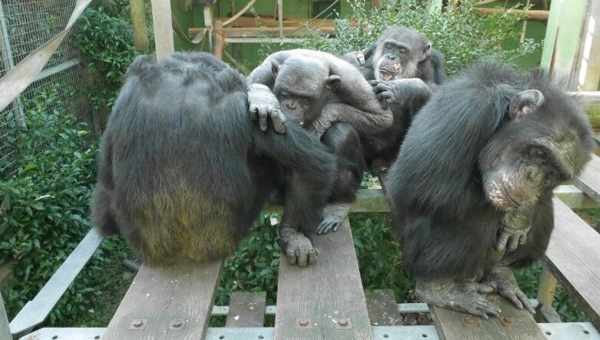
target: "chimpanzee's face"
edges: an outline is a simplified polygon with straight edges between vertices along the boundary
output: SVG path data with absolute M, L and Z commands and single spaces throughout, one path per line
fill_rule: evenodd
M 373 62 L 375 79 L 382 81 L 417 77 L 419 64 L 428 59 L 431 55 L 431 43 L 421 34 L 413 30 L 402 27 L 393 27 L 384 32 L 377 44 Z
M 577 112 L 567 112 L 571 108 L 567 106 L 559 107 L 550 103 L 543 103 L 543 98 L 539 105 L 525 105 L 518 108 L 519 114 L 514 114 L 510 120 L 496 132 L 480 155 L 480 168 L 483 178 L 484 192 L 493 205 L 501 209 L 534 206 L 542 195 L 549 195 L 556 186 L 575 177 L 589 158 L 589 153 L 580 137 L 582 134 L 577 129 L 577 120 L 573 119 L 569 122 L 565 117 L 574 117 Z
M 298 60 L 290 58 L 286 63 L 281 66 L 276 75 L 273 91 L 280 103 L 281 109 L 290 120 L 298 122 L 302 126 L 310 126 L 320 115 L 327 97 L 327 92 L 326 83 L 329 75 L 327 70 L 323 70 L 317 65 L 312 65 L 306 60 Z

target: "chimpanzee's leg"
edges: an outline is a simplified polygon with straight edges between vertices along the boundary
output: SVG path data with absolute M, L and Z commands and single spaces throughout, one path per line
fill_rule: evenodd
M 336 176 L 333 190 L 327 205 L 324 209 L 322 218 L 317 230 L 317 234 L 324 234 L 332 231 L 336 231 L 346 218 L 361 182 L 362 176 L 366 167 L 359 135 L 349 123 L 338 122 L 326 131 L 322 138 L 322 142 L 326 145 L 330 147 L 337 157 L 338 163 L 338 169 Z

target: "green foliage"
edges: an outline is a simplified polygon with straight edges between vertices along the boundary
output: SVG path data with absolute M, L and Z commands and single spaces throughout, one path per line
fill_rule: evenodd
M 136 54 L 133 45 L 133 36 L 131 24 L 123 18 L 118 7 L 115 3 L 114 7 L 105 7 L 88 8 L 84 14 L 79 20 L 78 29 L 75 34 L 76 43 L 79 48 L 88 78 L 84 85 L 83 91 L 88 99 L 92 118 L 102 128 L 122 84 L 123 77 L 129 65 L 133 60 Z
M 393 236 L 391 229 L 391 222 L 389 217 L 381 214 L 353 214 L 350 219 L 355 247 L 357 254 L 363 285 L 367 290 L 382 289 L 393 289 L 398 301 L 406 301 L 410 298 L 409 290 L 414 284 L 413 280 L 403 268 L 400 246 Z
M 519 33 L 514 27 L 519 20 L 518 16 L 512 14 L 480 15 L 473 8 L 474 1 L 462 1 L 459 7 L 431 14 L 426 2 L 415 0 L 403 0 L 399 5 L 394 1 L 389 1 L 380 8 L 371 9 L 365 0 L 351 0 L 352 17 L 337 20 L 335 37 L 331 38 L 323 36 L 315 35 L 305 43 L 304 47 L 318 49 L 340 55 L 351 51 L 362 50 L 374 42 L 384 29 L 392 25 L 402 25 L 411 27 L 425 34 L 432 42 L 433 46 L 445 55 L 445 65 L 448 73 L 452 74 L 479 59 L 493 57 L 501 60 L 512 61 L 519 57 L 532 53 L 538 45 L 532 41 L 527 39 L 513 49 L 506 49 L 505 42 L 518 37 Z
M 34 296 L 41 286 L 76 245 L 90 226 L 87 221 L 87 210 L 90 188 L 95 176 L 94 165 L 95 145 L 89 145 L 86 139 L 88 131 L 85 125 L 77 121 L 75 117 L 65 113 L 65 98 L 73 97 L 73 91 L 63 88 L 61 93 L 56 89 L 37 95 L 33 101 L 26 102 L 27 124 L 29 129 L 18 134 L 17 143 L 19 154 L 17 174 L 11 178 L 0 181 L 0 199 L 6 209 L 0 216 L 0 229 L 4 229 L 0 243 L 0 262 L 17 261 L 14 274 L 16 279 L 15 283 L 5 294 L 11 315 L 23 306 L 26 301 Z
M 254 227 L 250 235 L 242 241 L 234 255 L 226 260 L 224 266 L 221 276 L 221 281 L 217 290 L 217 295 L 215 300 L 217 305 L 226 305 L 232 291 L 238 290 L 247 291 L 263 291 L 267 292 L 267 299 L 269 303 L 274 303 L 276 298 L 278 267 L 279 269 L 280 248 L 276 240 L 276 227 L 271 225 L 270 221 L 271 215 L 266 213 L 262 218 Z

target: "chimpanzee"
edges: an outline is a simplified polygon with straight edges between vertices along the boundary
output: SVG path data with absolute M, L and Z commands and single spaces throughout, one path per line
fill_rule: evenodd
M 360 183 L 365 166 L 359 132 L 364 134 L 382 130 L 392 125 L 392 112 L 383 109 L 371 86 L 357 69 L 343 60 L 330 54 L 312 50 L 297 49 L 277 52 L 271 55 L 248 76 L 249 84 L 264 84 L 272 90 L 289 120 L 298 123 L 306 129 L 315 132 L 338 158 L 338 171 L 329 205 L 325 208 L 322 221 L 316 232 L 323 233 L 336 229 L 345 219 Z
M 488 61 L 473 66 L 461 76 L 440 87 L 415 118 L 407 134 L 397 159 L 389 170 L 385 183 L 393 214 L 394 225 L 403 243 L 403 257 L 407 267 L 416 275 L 416 296 L 429 303 L 482 316 L 498 315 L 498 307 L 484 298 L 484 294 L 494 290 L 520 308 L 532 309 L 524 293 L 518 287 L 510 267 L 524 265 L 543 256 L 553 227 L 552 191 L 557 185 L 578 175 L 589 158 L 593 143 L 590 127 L 584 114 L 576 102 L 538 71 L 527 74 L 519 73 L 509 66 Z
M 270 131 L 262 132 L 249 120 L 248 87 L 243 76 L 209 54 L 203 53 L 176 53 L 158 62 L 150 56 L 139 56 L 129 67 L 126 81 L 115 104 L 102 139 L 99 158 L 98 179 L 92 203 L 92 218 L 99 229 L 106 234 L 120 231 L 150 264 L 165 264 L 181 259 L 205 261 L 230 255 L 256 218 L 268 195 L 275 190 L 285 192 L 284 211 L 280 231 L 283 249 L 291 262 L 303 266 L 315 261 L 317 254 L 306 234 L 314 231 L 320 220 L 322 210 L 330 194 L 337 167 L 335 156 L 316 138 L 295 124 L 285 125 L 285 135 Z M 272 111 L 272 119 L 282 125 Z
M 392 126 L 382 131 L 373 131 L 361 135 L 366 159 L 372 169 L 377 173 L 385 172 L 398 153 L 401 143 L 413 117 L 426 102 L 435 88 L 445 80 L 445 76 L 442 53 L 432 48 L 431 42 L 422 34 L 410 28 L 399 26 L 391 26 L 386 29 L 374 44 L 365 50 L 348 53 L 343 58 L 358 68 L 368 81 L 372 81 L 378 97 L 382 102 L 387 102 L 394 116 L 394 122 Z

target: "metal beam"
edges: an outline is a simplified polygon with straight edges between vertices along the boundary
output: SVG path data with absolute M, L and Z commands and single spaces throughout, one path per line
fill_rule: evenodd
M 590 322 L 574 322 L 572 323 L 537 323 L 548 340 L 571 340 L 575 339 L 596 340 L 600 340 L 600 334 Z M 105 329 L 103 328 L 42 328 L 26 336 L 20 338 L 20 340 L 53 340 L 57 339 L 80 340 L 100 339 Z M 373 334 L 375 339 L 417 339 L 440 340 L 434 326 L 430 325 L 423 326 L 373 326 Z M 243 328 L 236 328 L 214 327 L 208 329 L 206 340 L 218 340 L 222 339 L 233 340 L 245 340 L 252 339 L 273 340 L 273 328 L 269 327 Z

